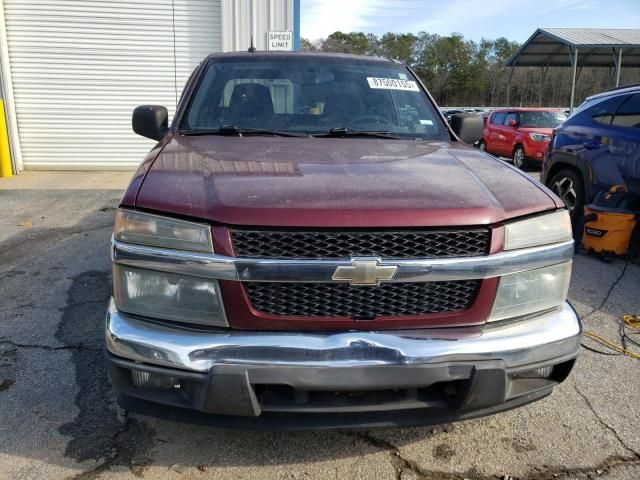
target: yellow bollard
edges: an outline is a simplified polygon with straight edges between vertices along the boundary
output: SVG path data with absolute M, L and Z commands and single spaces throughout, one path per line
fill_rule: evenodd
M 8 136 L 7 128 L 4 110 L 4 105 L 2 100 L 0 100 L 0 177 L 12 177 L 13 175 L 11 163 L 11 157 Z

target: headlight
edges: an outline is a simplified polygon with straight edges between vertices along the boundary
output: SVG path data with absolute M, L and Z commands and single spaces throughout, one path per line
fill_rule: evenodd
M 551 136 L 546 134 L 534 133 L 529 133 L 529 137 L 535 142 L 542 142 L 549 141 L 551 140 Z
M 180 322 L 202 324 L 217 326 L 228 326 L 222 301 L 218 282 L 215 280 L 135 268 L 114 264 L 113 268 L 114 288 L 114 298 L 118 310 L 126 313 Z
M 553 213 L 541 215 L 524 220 L 516 221 L 505 225 L 505 229 L 504 250 L 510 250 L 543 245 L 568 241 L 572 239 L 572 229 L 569 214 L 567 210 L 561 210 Z
M 499 286 L 489 321 L 494 321 L 523 316 L 557 307 L 565 301 L 569 287 L 572 261 L 557 265 L 503 276 L 499 281 Z
M 129 210 L 118 209 L 114 229 L 114 238 L 119 241 L 163 248 L 203 252 L 213 252 L 210 227 L 207 225 Z

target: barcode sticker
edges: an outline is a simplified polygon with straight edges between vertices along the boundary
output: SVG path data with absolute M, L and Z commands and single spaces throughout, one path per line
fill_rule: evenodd
M 405 80 L 389 78 L 367 77 L 367 79 L 370 88 L 381 89 L 401 90 L 410 91 L 419 91 L 419 88 L 416 82 L 411 80 Z

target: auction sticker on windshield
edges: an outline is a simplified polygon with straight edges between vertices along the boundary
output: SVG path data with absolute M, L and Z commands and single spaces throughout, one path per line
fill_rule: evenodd
M 414 91 L 419 91 L 419 88 L 416 82 L 411 80 L 405 80 L 390 78 L 367 77 L 370 88 L 383 89 L 399 90 Z

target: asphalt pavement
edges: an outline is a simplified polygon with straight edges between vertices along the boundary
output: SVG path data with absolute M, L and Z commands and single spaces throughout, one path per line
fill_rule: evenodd
M 640 361 L 614 353 L 585 338 L 585 344 L 604 353 L 583 350 L 572 376 L 545 399 L 525 407 L 486 418 L 433 427 L 360 431 L 268 432 L 226 430 L 177 423 L 124 412 L 116 404 L 104 370 L 102 343 L 104 315 L 110 291 L 110 262 L 108 244 L 116 206 L 129 173 L 90 174 L 61 188 L 44 173 L 0 182 L 0 479 L 129 478 L 190 479 L 360 479 L 528 480 L 596 478 L 609 479 L 640 479 L 640 420 L 637 412 L 640 399 Z M 640 314 L 640 265 L 619 260 L 609 263 L 580 254 L 575 259 L 570 299 L 589 329 L 618 343 L 622 314 Z

